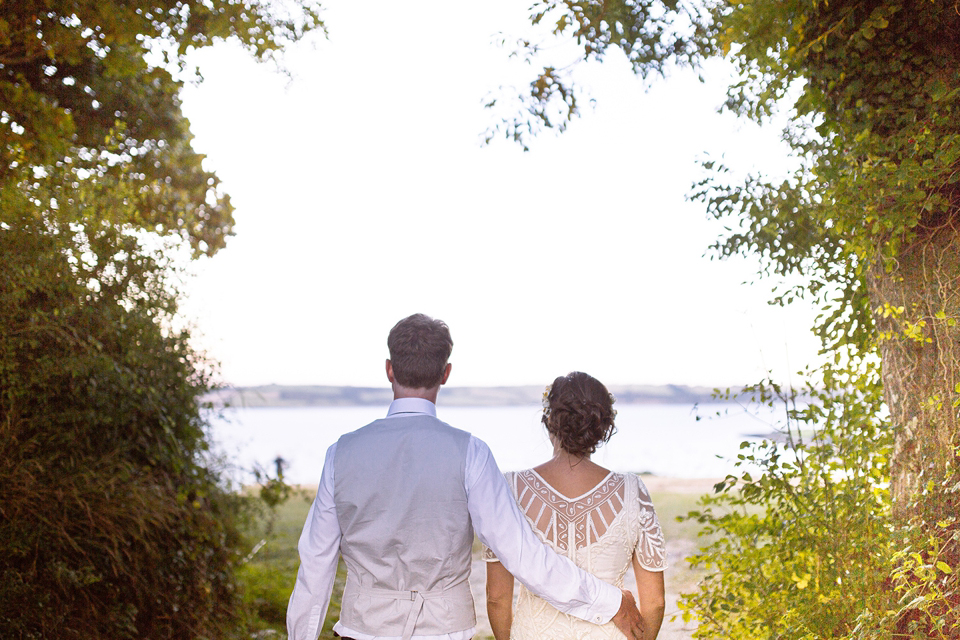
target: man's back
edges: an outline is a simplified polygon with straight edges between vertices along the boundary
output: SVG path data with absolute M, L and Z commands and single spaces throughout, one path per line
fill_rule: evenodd
M 334 460 L 334 500 L 342 534 L 340 549 L 349 572 L 342 602 L 341 621 L 345 627 L 371 635 L 402 636 L 411 611 L 411 599 L 419 597 L 423 600 L 422 610 L 416 616 L 417 635 L 441 635 L 475 627 L 474 607 L 468 584 L 473 537 L 464 479 L 469 434 L 451 427 L 429 415 L 415 414 L 385 418 L 340 438 Z

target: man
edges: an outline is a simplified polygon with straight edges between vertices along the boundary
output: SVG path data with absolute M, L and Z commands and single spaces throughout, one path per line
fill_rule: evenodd
M 387 416 L 343 437 L 328 449 L 315 501 L 310 508 L 299 543 L 301 564 L 286 616 L 289 640 L 315 640 L 324 621 L 340 554 L 349 569 L 339 619 L 333 630 L 342 637 L 360 640 L 468 640 L 475 634 L 475 610 L 469 582 L 474 531 L 517 579 L 560 610 L 600 625 L 611 620 L 632 640 L 642 640 L 642 621 L 631 594 L 599 581 L 541 543 L 523 517 L 486 444 L 469 434 L 437 420 L 434 406 L 440 388 L 450 376 L 449 358 L 453 343 L 445 323 L 418 313 L 398 322 L 389 333 L 386 373 L 395 394 Z

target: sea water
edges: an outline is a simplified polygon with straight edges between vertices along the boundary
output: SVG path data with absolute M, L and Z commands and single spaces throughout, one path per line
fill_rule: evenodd
M 662 476 L 686 478 L 721 478 L 736 471 L 735 463 L 742 442 L 765 437 L 775 431 L 779 411 L 757 413 L 732 404 L 705 404 L 697 406 L 673 404 L 617 404 L 616 434 L 592 456 L 595 462 L 616 471 L 646 472 Z M 275 474 L 275 459 L 283 459 L 285 480 L 295 484 L 317 484 L 326 449 L 342 435 L 385 415 L 387 407 L 369 406 L 351 407 L 232 408 L 211 419 L 211 438 L 215 448 L 232 467 L 234 477 L 241 482 L 251 482 L 250 469 L 258 466 Z M 445 422 L 475 434 L 490 446 L 502 471 L 534 467 L 550 458 L 552 449 L 540 420 L 542 410 L 537 406 L 483 407 L 446 407 L 438 406 L 438 417 Z

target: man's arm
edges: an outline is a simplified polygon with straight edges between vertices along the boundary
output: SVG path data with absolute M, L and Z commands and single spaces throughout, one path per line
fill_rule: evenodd
M 325 618 L 331 595 L 338 563 L 341 532 L 333 498 L 334 477 L 333 464 L 336 447 L 334 443 L 327 452 L 316 498 L 311 506 L 299 541 L 298 549 L 301 562 L 294 589 L 287 608 L 287 628 L 289 640 L 316 640 Z
M 477 535 L 496 555 L 505 568 L 530 590 L 561 611 L 596 624 L 602 624 L 612 620 L 628 638 L 642 638 L 641 618 L 632 596 L 582 570 L 569 560 L 555 553 L 538 539 L 526 521 L 515 500 L 488 447 L 477 438 L 471 438 L 467 456 L 466 483 L 468 508 Z

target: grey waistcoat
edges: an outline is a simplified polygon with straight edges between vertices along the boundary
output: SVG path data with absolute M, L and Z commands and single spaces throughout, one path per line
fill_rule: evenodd
M 376 636 L 440 635 L 468 629 L 477 625 L 469 581 L 473 535 L 464 486 L 465 463 L 469 434 L 453 428 L 429 415 L 414 414 L 378 420 L 339 439 L 334 462 L 334 499 L 342 533 L 341 552 L 348 569 L 340 616 L 341 623 L 351 629 Z

